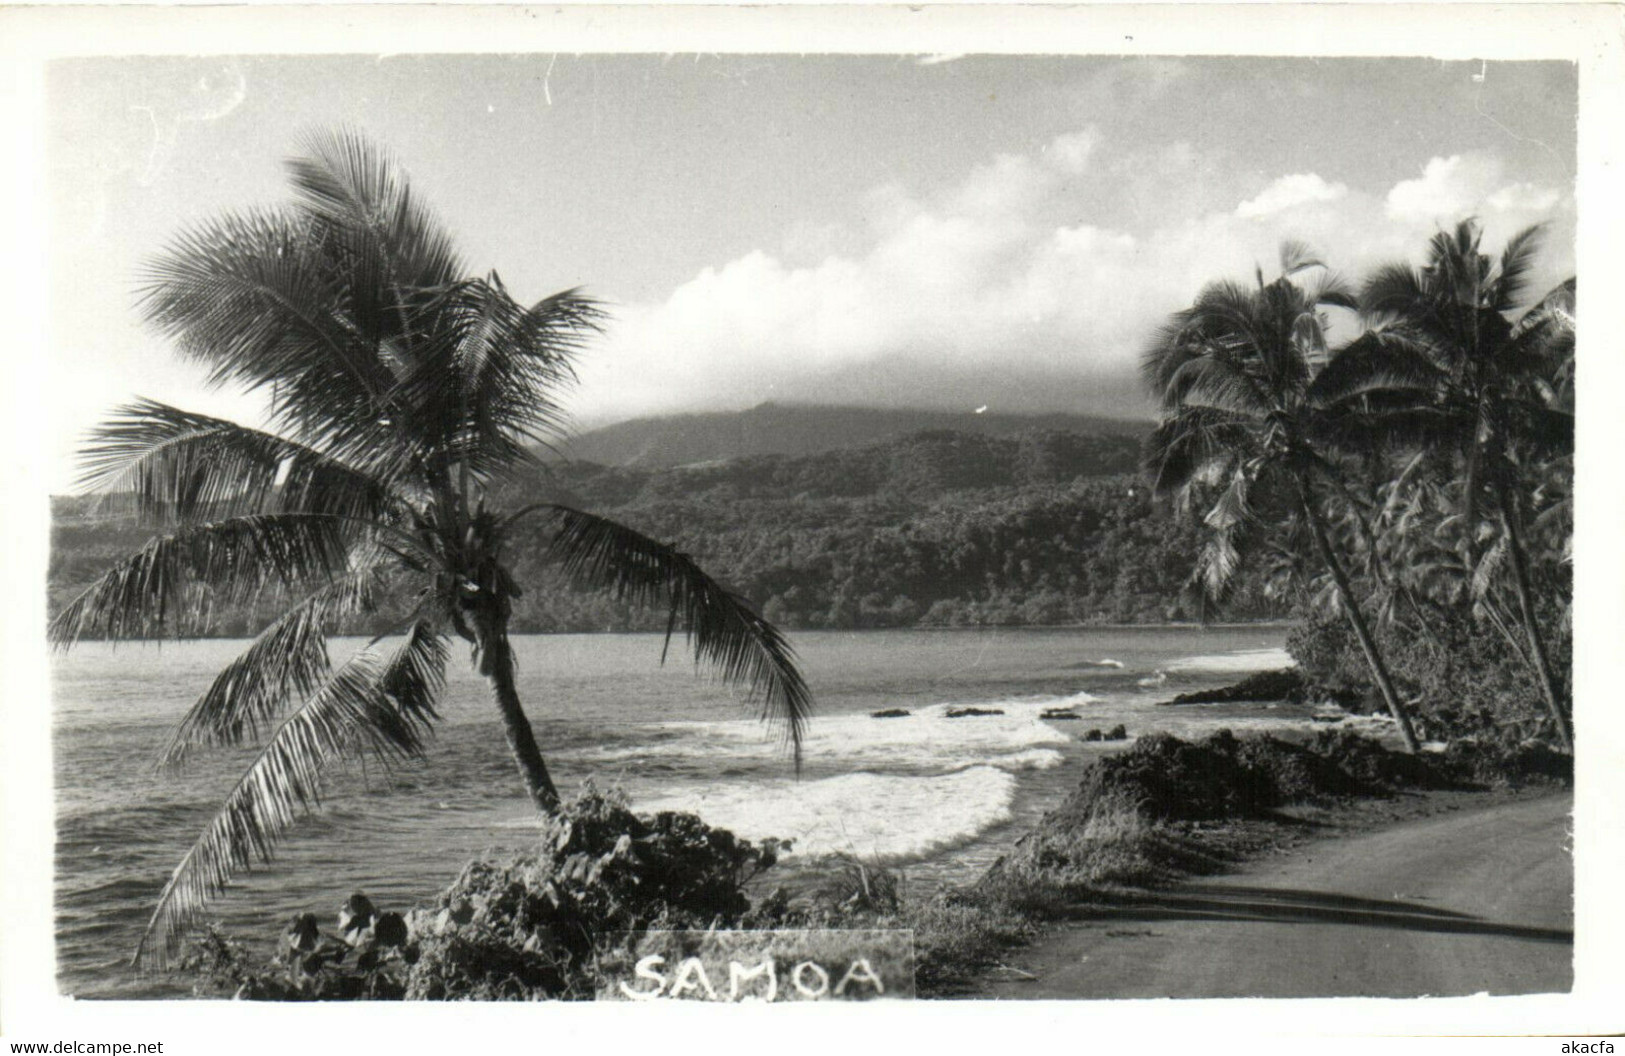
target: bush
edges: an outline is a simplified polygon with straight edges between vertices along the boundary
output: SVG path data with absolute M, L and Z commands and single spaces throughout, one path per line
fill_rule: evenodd
M 1124 799 L 1136 804 L 1140 813 L 1153 820 L 1195 820 L 1234 817 L 1278 805 L 1273 783 L 1237 757 L 1238 742 L 1227 734 L 1218 735 L 1201 744 L 1187 742 L 1171 735 L 1158 733 L 1143 737 L 1125 752 L 1096 761 L 1086 772 L 1080 785 L 1067 804 L 1088 803 L 1084 816 L 1091 818 L 1095 803 Z
M 983 885 L 1058 885 L 1074 889 L 1099 889 L 1159 882 L 1179 876 L 1216 871 L 1228 862 L 1230 851 L 1204 836 L 1203 823 L 1260 817 L 1285 804 L 1419 787 L 1444 787 L 1457 783 L 1444 760 L 1391 752 L 1376 742 L 1345 731 L 1325 731 L 1305 745 L 1266 736 L 1239 738 L 1224 729 L 1201 742 L 1188 742 L 1167 734 L 1146 735 L 1125 752 L 1094 761 L 1075 791 L 991 869 Z
M 1573 757 L 1555 750 L 1542 742 L 1528 742 L 1510 747 L 1464 739 L 1450 743 L 1444 754 L 1444 759 L 1451 772 L 1478 784 L 1505 787 L 1573 785 Z
M 1165 703 L 1171 705 L 1247 702 L 1263 702 L 1286 701 L 1300 703 L 1308 699 L 1309 688 L 1301 670 L 1295 667 L 1255 673 L 1228 687 L 1203 690 L 1177 695 Z
M 1036 828 L 1022 837 L 1011 852 L 998 860 L 977 886 L 984 893 L 1028 893 L 1027 901 L 1042 901 L 1041 893 L 1055 890 L 1074 891 L 1150 883 L 1180 875 L 1206 871 L 1209 864 L 1170 827 L 1148 816 L 1143 799 L 1124 788 L 1098 788 L 1089 796 L 1075 794 L 1060 810 L 1045 817 Z
M 1438 741 L 1468 737 L 1510 749 L 1533 737 L 1546 737 L 1553 732 L 1533 672 L 1492 628 L 1476 624 L 1465 613 L 1430 626 L 1431 635 L 1380 627 L 1373 632 L 1401 695 L 1411 701 L 1420 736 Z M 1289 634 L 1286 647 L 1311 684 L 1313 694 L 1349 702 L 1360 701 L 1367 710 L 1386 713 L 1386 704 L 1374 690 L 1363 652 L 1342 618 L 1305 612 Z M 1571 645 L 1568 623 L 1553 616 L 1541 623 L 1560 682 L 1568 681 Z
M 588 790 L 545 824 L 538 854 L 502 862 L 474 861 L 428 905 L 405 915 L 378 913 L 362 895 L 353 896 L 340 912 L 336 935 L 322 935 L 312 913 L 295 919 L 276 958 L 257 966 L 241 947 L 211 928 L 186 965 L 211 989 L 256 999 L 474 999 L 591 998 L 597 985 L 591 970 L 594 952 L 615 935 L 650 928 L 724 928 L 740 925 L 752 909 L 744 886 L 775 863 L 785 843 L 771 839 L 756 845 L 706 825 L 695 815 L 665 812 L 649 817 L 633 814 L 621 799 Z

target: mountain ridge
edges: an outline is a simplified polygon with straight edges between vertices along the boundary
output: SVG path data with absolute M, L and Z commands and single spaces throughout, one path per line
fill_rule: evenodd
M 848 448 L 860 448 L 926 431 L 948 431 L 997 437 L 1036 431 L 1070 432 L 1086 436 L 1139 438 L 1151 429 L 1151 421 L 1065 413 L 1032 414 L 784 403 L 768 401 L 742 411 L 701 412 L 637 418 L 588 431 L 568 442 L 555 457 L 610 466 L 664 468 L 762 455 L 807 456 Z

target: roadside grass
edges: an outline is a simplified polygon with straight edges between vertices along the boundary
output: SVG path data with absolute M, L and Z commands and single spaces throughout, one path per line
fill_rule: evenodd
M 1241 861 L 1293 841 L 1318 824 L 1301 818 L 1347 815 L 1355 805 L 1430 792 L 1557 786 L 1573 780 L 1567 758 L 1533 746 L 1507 751 L 1459 744 L 1444 753 L 1416 756 L 1391 751 L 1375 741 L 1346 732 L 1324 732 L 1301 743 L 1267 735 L 1239 737 L 1224 729 L 1197 743 L 1162 734 L 1141 739 L 1127 751 L 1091 763 L 1074 792 L 1027 833 L 974 884 L 899 905 L 897 919 L 916 929 L 920 996 L 973 995 L 978 975 L 1001 968 L 1008 951 L 1031 940 L 1048 922 L 1077 915 L 1127 892 L 1167 886 L 1191 877 L 1225 872 Z

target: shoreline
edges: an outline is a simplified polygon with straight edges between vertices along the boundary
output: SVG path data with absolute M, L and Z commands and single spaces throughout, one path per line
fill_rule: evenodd
M 1242 739 L 1221 731 L 1197 743 L 1157 734 L 1083 769 L 1075 788 L 973 880 L 905 894 L 897 872 L 850 855 L 832 855 L 788 891 L 771 869 L 780 849 L 776 840 L 755 846 L 692 815 L 633 815 L 626 799 L 589 792 L 564 806 L 533 853 L 469 860 L 449 888 L 407 910 L 393 949 L 316 967 L 258 961 L 250 947 L 216 931 L 202 945 L 195 995 L 270 1000 L 583 998 L 603 982 L 560 936 L 627 933 L 655 919 L 707 930 L 909 930 L 914 933 L 915 993 L 923 999 L 1245 996 L 1164 987 L 1154 945 L 1171 912 L 1199 903 L 1210 928 L 1215 882 L 1234 881 L 1221 898 L 1240 890 L 1238 875 L 1267 871 L 1291 856 L 1364 861 L 1356 847 L 1384 833 L 1544 804 L 1560 804 L 1566 818 L 1572 796 L 1551 756 L 1498 756 L 1456 752 L 1425 758 L 1394 753 L 1359 735 L 1315 737 L 1301 744 L 1266 736 Z M 1521 934 L 1542 929 L 1458 912 L 1448 896 L 1462 862 L 1429 843 L 1398 861 L 1434 855 L 1426 870 L 1408 883 L 1446 887 L 1440 903 L 1418 888 L 1344 892 L 1342 869 L 1301 886 L 1275 885 L 1286 905 L 1257 896 L 1223 918 L 1224 938 L 1252 941 L 1272 927 L 1321 923 L 1352 906 L 1381 927 Z M 1147 990 L 1118 994 L 1100 981 L 1074 985 L 1081 943 L 1102 940 Z M 1571 912 L 1572 872 L 1562 885 L 1513 863 L 1520 876 L 1536 876 L 1529 902 L 1559 900 Z M 1168 977 L 1223 962 L 1200 944 L 1179 957 Z M 1499 833 L 1455 848 L 1500 867 Z M 1436 984 L 1400 984 L 1399 997 L 1442 993 Z M 1572 916 L 1564 933 L 1546 925 L 1539 941 L 1572 943 Z M 1373 968 L 1347 994 L 1365 994 L 1385 976 Z M 1251 966 L 1280 964 L 1267 947 L 1252 950 Z M 1379 887 L 1404 870 L 1378 875 Z M 1527 957 L 1506 960 L 1523 972 Z M 599 863 L 584 874 L 577 859 Z

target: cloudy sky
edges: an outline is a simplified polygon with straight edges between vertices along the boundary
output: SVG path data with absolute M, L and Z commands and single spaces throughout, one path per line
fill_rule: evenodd
M 285 198 L 281 164 L 305 129 L 349 124 L 387 145 L 455 235 L 473 269 L 494 270 L 524 300 L 580 284 L 612 306 L 613 324 L 584 360 L 574 407 L 584 427 L 653 412 L 747 407 L 766 399 L 1146 415 L 1132 367 L 1149 330 L 1212 279 L 1271 271 L 1282 238 L 1306 240 L 1338 271 L 1355 276 L 1374 261 L 1417 255 L 1432 231 L 1465 215 L 1480 215 L 1493 245 L 1529 222 L 1551 222 L 1541 283 L 1573 273 L 1576 71 L 1568 64 L 1417 60 L 530 55 L 57 60 L 47 74 L 47 176 L 50 198 L 53 491 L 68 487 L 73 446 L 106 409 L 134 393 L 253 418 L 253 404 L 203 387 L 141 324 L 133 308 L 139 264 L 193 219 Z

